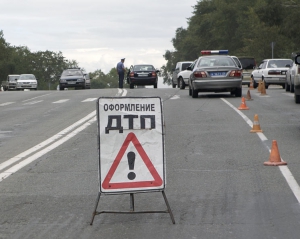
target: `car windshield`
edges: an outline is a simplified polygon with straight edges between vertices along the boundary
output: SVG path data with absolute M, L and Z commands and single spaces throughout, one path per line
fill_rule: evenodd
M 17 80 L 21 77 L 19 76 L 9 76 L 9 80 L 11 81 L 12 80 Z
M 256 64 L 254 58 L 239 58 L 240 61 L 242 65 L 243 70 L 244 69 L 254 69 L 254 68 Z
M 236 65 L 233 59 L 230 57 L 214 56 L 216 57 L 202 57 L 199 62 L 198 65 L 198 67 L 210 67 L 221 66 L 225 66 L 236 67 Z
M 34 75 L 22 75 L 18 78 L 21 80 L 35 80 L 36 79 Z
M 79 70 L 65 70 L 64 72 L 63 70 L 62 76 L 82 76 L 82 72 Z
M 182 66 L 182 70 L 186 70 L 186 68 L 190 66 L 192 63 L 183 63 Z
M 293 61 L 291 60 L 270 60 L 268 63 L 267 69 L 268 68 L 273 68 L 286 67 L 287 64 L 292 65 L 293 63 Z
M 156 69 L 151 65 L 136 65 L 133 67 L 133 71 L 153 71 Z

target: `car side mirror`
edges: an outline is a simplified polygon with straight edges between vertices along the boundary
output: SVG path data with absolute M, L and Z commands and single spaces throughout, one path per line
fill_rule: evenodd
M 295 63 L 299 65 L 300 63 L 300 55 L 297 55 L 295 58 Z

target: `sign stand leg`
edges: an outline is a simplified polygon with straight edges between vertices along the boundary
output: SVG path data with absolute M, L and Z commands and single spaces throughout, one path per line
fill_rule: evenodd
M 101 193 L 99 192 L 96 200 L 96 204 L 93 212 L 92 218 L 90 224 L 91 226 L 93 224 L 94 218 L 97 214 L 97 210 L 98 204 L 100 200 Z
M 175 220 L 171 209 L 170 207 L 166 196 L 164 191 L 163 189 L 162 194 L 168 209 L 169 214 L 171 218 L 173 224 L 175 224 Z
M 130 193 L 130 211 L 134 212 L 134 194 L 132 193 Z
M 95 207 L 93 213 L 92 218 L 90 224 L 91 225 L 93 224 L 94 218 L 97 215 L 104 213 L 123 214 L 133 214 L 152 213 L 169 213 L 172 223 L 175 224 L 175 220 L 171 209 L 169 204 L 165 193 L 163 189 L 162 192 L 161 190 L 162 194 L 167 207 L 167 210 L 163 211 L 135 211 L 134 198 L 134 193 L 130 193 L 130 210 L 128 211 L 97 211 L 97 209 L 100 199 L 101 194 L 99 191 L 97 198 Z

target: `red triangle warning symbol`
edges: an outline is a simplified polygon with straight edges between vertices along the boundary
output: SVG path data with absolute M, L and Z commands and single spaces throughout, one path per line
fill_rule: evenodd
M 135 134 L 131 132 L 127 136 L 123 144 L 106 176 L 102 184 L 102 188 L 105 189 L 119 189 L 138 188 L 142 188 L 146 187 L 148 188 L 161 186 L 163 182 L 161 177 L 160 176 L 149 158 L 147 154 L 138 140 Z M 128 147 L 130 142 L 132 142 L 132 143 L 141 157 L 146 166 L 154 179 L 153 181 L 148 181 L 128 182 L 124 182 L 112 183 L 110 182 L 124 154 Z

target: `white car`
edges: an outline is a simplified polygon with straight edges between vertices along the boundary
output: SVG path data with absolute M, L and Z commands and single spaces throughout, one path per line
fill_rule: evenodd
M 178 73 L 177 78 L 178 76 L 178 88 L 183 89 L 188 85 L 188 81 L 189 79 L 193 69 L 197 60 L 194 61 L 194 62 L 190 64 L 191 65 L 187 67 L 186 70 L 184 70 Z
M 32 74 L 21 74 L 18 80 L 17 81 L 16 89 L 18 90 L 27 89 L 32 89 L 37 90 L 37 85 L 38 85 L 36 77 Z
M 269 85 L 273 84 L 276 85 L 280 85 L 284 88 L 285 88 L 286 78 L 286 73 L 288 69 L 287 65 L 292 65 L 293 61 L 290 59 L 265 59 L 260 63 L 259 67 L 254 70 L 253 69 L 252 76 L 254 80 L 254 87 L 255 89 L 258 85 L 259 80 L 262 80 L 265 84 L 265 88 L 267 89 Z

